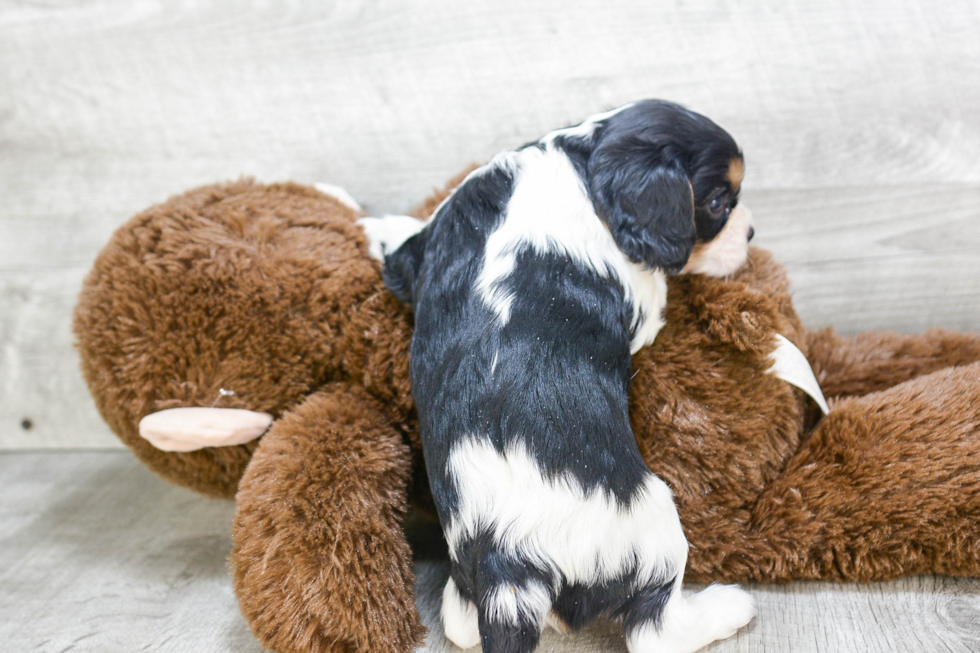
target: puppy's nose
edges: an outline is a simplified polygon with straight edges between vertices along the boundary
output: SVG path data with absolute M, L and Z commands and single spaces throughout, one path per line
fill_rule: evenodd
M 747 236 L 747 241 L 751 241 L 754 236 L 755 232 L 754 227 L 750 226 Z

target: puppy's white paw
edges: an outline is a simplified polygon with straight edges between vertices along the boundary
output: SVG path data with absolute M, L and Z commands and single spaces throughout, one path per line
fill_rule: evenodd
M 408 216 L 385 216 L 380 218 L 372 217 L 361 218 L 356 223 L 362 228 L 369 241 L 369 254 L 374 258 L 380 261 L 396 250 L 409 238 L 424 228 L 427 223 Z
M 441 612 L 445 635 L 453 643 L 457 646 L 464 649 L 475 647 L 480 643 L 480 638 L 477 608 L 473 603 L 460 596 L 456 588 L 454 581 L 451 577 L 444 588 Z
M 714 640 L 724 639 L 732 636 L 741 628 L 749 623 L 756 614 L 756 608 L 754 600 L 751 595 L 736 585 L 712 585 L 689 599 L 692 604 L 703 616 L 705 627 L 710 630 Z

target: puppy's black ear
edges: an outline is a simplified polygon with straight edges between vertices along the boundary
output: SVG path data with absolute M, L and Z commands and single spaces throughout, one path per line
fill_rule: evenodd
M 382 274 L 385 285 L 395 297 L 410 307 L 414 305 L 416 283 L 423 258 L 425 246 L 427 241 L 428 229 L 424 229 L 408 239 L 396 250 L 385 257 L 382 269 Z
M 632 262 L 663 270 L 668 274 L 676 274 L 685 266 L 692 252 L 696 237 L 693 191 L 683 166 L 665 150 L 652 147 L 650 143 L 639 139 L 617 139 L 611 143 L 599 145 L 590 158 L 588 167 L 590 192 L 597 213 L 606 223 L 619 247 Z

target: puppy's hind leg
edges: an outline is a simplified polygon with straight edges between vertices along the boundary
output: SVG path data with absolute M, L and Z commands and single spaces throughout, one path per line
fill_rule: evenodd
M 712 585 L 690 598 L 684 598 L 680 591 L 681 581 L 679 577 L 671 586 L 655 585 L 634 596 L 624 618 L 624 627 L 629 653 L 692 653 L 715 641 L 729 637 L 752 619 L 755 614 L 754 602 L 750 595 L 735 585 Z

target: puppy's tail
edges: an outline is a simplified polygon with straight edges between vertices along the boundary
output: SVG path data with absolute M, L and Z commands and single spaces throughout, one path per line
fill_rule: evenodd
M 529 619 L 522 619 L 517 622 L 498 621 L 487 619 L 485 614 L 481 610 L 480 619 L 480 631 L 482 650 L 486 653 L 531 653 L 537 646 L 541 632 L 541 627 Z
M 537 647 L 544 623 L 553 603 L 554 595 L 544 574 L 537 574 L 528 565 L 515 562 L 499 552 L 488 552 L 481 557 L 476 577 L 477 603 L 480 637 L 484 653 L 529 653 Z

